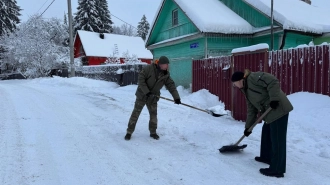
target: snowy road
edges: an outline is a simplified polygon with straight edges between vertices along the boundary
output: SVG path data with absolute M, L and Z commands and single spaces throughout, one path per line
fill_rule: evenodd
M 243 124 L 233 120 L 229 117 L 216 118 L 204 113 L 161 100 L 159 104 L 159 133 L 161 138 L 157 141 L 150 138 L 148 128 L 148 112 L 144 108 L 131 141 L 124 141 L 127 122 L 133 107 L 136 86 L 118 87 L 112 83 L 76 78 L 69 79 L 56 78 L 48 79 L 0 81 L 0 112 L 1 116 L 0 125 L 0 184 L 41 184 L 53 185 L 66 184 L 70 185 L 93 184 L 234 184 L 330 184 L 329 166 L 330 158 L 328 126 L 324 124 L 320 127 L 308 126 L 307 122 L 320 119 L 326 120 L 330 116 L 315 113 L 303 124 L 302 120 L 303 110 L 298 109 L 290 115 L 288 142 L 288 161 L 286 178 L 280 179 L 261 176 L 257 170 L 268 166 L 256 162 L 252 159 L 259 153 L 260 132 L 261 126 L 257 127 L 252 135 L 243 142 L 248 144 L 248 148 L 241 153 L 229 155 L 222 155 L 216 150 L 221 146 L 236 141 L 241 136 L 243 129 Z M 200 94 L 189 94 L 184 90 L 180 90 L 183 101 L 203 107 L 214 105 L 194 102 Z M 322 104 L 324 112 L 330 111 L 330 107 Z M 169 93 L 164 90 L 163 95 L 170 97 Z

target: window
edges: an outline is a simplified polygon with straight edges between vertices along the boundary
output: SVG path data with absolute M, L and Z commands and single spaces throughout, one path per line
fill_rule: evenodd
M 172 11 L 172 26 L 174 26 L 178 25 L 178 10 L 176 9 Z

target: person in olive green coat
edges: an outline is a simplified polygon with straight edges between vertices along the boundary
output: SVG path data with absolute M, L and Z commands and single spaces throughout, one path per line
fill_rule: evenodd
M 256 161 L 265 163 L 270 165 L 269 168 L 264 168 L 260 169 L 260 173 L 267 176 L 280 177 L 284 177 L 284 173 L 286 172 L 286 140 L 288 120 L 289 112 L 293 110 L 293 106 L 292 105 L 284 93 L 280 88 L 279 80 L 274 76 L 265 72 L 251 72 L 245 69 L 245 73 L 238 71 L 233 74 L 231 80 L 233 82 L 233 86 L 239 88 L 246 98 L 247 106 L 247 118 L 245 126 L 244 134 L 247 138 L 251 134 L 248 130 L 255 122 L 257 119 L 257 114 L 265 112 L 270 107 L 273 109 L 263 118 L 264 122 L 262 130 L 260 156 L 255 157 Z
M 169 60 L 166 56 L 162 56 L 153 63 L 143 68 L 138 77 L 138 86 L 135 94 L 136 98 L 134 109 L 129 120 L 128 125 L 127 132 L 125 136 L 125 140 L 130 140 L 131 136 L 135 129 L 137 121 L 142 110 L 145 105 L 147 106 L 149 113 L 150 117 L 149 124 L 150 137 L 151 137 L 157 140 L 159 139 L 159 135 L 156 133 L 157 125 L 157 103 L 159 100 L 158 96 L 160 96 L 160 89 L 165 85 L 167 89 L 171 94 L 174 100 L 175 104 L 181 104 L 180 97 L 177 90 L 174 82 L 170 76 L 170 74 L 168 71 Z

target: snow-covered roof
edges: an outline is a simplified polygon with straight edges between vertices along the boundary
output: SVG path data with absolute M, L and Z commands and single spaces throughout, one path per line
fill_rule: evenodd
M 306 32 L 319 33 L 330 32 L 330 21 L 329 16 L 330 18 L 329 10 L 313 6 L 299 0 L 275 0 L 273 6 L 274 4 L 274 20 L 282 24 L 284 29 L 302 31 Z M 270 17 L 271 15 L 271 0 L 243 0 Z
M 104 57 L 108 57 L 113 56 L 116 49 L 117 44 L 118 52 L 117 57 L 124 57 L 123 54 L 128 51 L 130 55 L 137 55 L 138 58 L 148 59 L 152 59 L 153 57 L 152 53 L 148 50 L 145 47 L 143 39 L 140 37 L 125 36 L 125 35 L 110 34 L 104 33 L 104 39 L 101 39 L 99 33 L 80 30 L 78 30 L 78 34 L 83 46 L 86 56 Z
M 245 47 L 237 48 L 233 49 L 231 53 L 233 54 L 236 53 L 247 52 L 251 52 L 264 49 L 268 50 L 269 49 L 269 45 L 265 43 L 261 43 L 263 44 L 259 44 Z
M 253 33 L 253 27 L 246 21 L 218 0 L 173 0 L 191 20 L 201 32 L 223 33 L 228 34 L 249 34 Z M 155 22 L 165 0 L 162 0 L 151 25 L 154 26 Z
M 221 2 L 218 0 L 174 0 L 198 28 L 201 32 L 209 32 L 230 34 L 234 33 L 239 34 L 247 34 L 252 33 L 253 28 L 247 21 L 242 18 Z

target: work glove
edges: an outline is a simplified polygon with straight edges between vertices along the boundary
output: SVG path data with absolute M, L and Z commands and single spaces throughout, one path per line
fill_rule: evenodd
M 175 104 L 181 104 L 181 103 L 180 99 L 176 99 L 174 100 Z
M 150 92 L 149 91 L 146 95 L 147 98 L 155 96 L 154 95 L 154 94 Z
M 276 109 L 279 105 L 279 101 L 272 101 L 270 102 L 270 106 L 272 109 Z
M 248 131 L 249 128 L 246 128 L 244 131 L 244 134 L 247 138 L 252 132 L 253 131 Z

